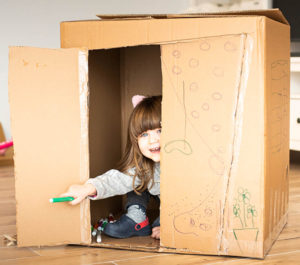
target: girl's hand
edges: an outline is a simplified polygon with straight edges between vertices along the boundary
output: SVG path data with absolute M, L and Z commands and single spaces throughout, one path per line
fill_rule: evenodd
M 70 186 L 67 192 L 60 195 L 60 197 L 67 197 L 69 196 L 74 198 L 74 200 L 69 202 L 69 204 L 74 205 L 78 204 L 82 201 L 88 196 L 91 196 L 96 194 L 97 193 L 96 189 L 92 184 L 88 184 L 78 185 L 75 184 L 75 185 Z
M 158 227 L 154 227 L 152 230 L 152 234 L 151 237 L 156 239 L 160 239 L 160 226 L 156 226 Z

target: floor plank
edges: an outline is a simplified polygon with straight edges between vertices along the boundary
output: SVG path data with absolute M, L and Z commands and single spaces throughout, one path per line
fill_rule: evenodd
M 110 262 L 114 260 L 118 257 L 125 260 L 137 260 L 146 258 L 149 256 L 153 256 L 153 253 L 136 252 L 132 251 L 118 250 L 112 250 L 100 248 L 93 248 L 81 247 L 77 252 L 67 253 L 62 254 L 58 252 L 57 254 L 53 255 L 39 256 L 37 255 L 33 257 L 27 258 L 6 259 L 0 262 L 1 265 L 15 265 L 20 264 L 25 265 L 29 265 L 33 264 L 38 265 L 59 265 L 63 264 L 82 265 L 98 264 Z M 158 257 L 169 254 L 156 254 L 157 258 Z

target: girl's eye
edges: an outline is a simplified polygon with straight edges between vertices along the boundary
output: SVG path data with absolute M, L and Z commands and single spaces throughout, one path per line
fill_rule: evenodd
M 144 132 L 139 136 L 143 137 L 147 137 L 148 135 L 148 133 L 146 132 Z
M 161 132 L 161 128 L 159 129 L 157 129 L 157 133 L 160 134 Z

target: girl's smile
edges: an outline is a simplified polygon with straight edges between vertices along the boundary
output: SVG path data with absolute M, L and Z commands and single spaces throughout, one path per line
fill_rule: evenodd
M 138 137 L 138 143 L 141 153 L 146 157 L 154 161 L 155 162 L 159 162 L 160 160 L 160 140 L 161 128 L 156 128 L 158 129 L 149 130 L 144 132 L 140 135 Z

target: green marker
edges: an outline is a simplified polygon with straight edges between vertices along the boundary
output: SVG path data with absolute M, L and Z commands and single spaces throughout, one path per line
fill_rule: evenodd
M 72 197 L 59 197 L 57 198 L 52 198 L 48 200 L 52 203 L 61 202 L 72 201 L 75 199 Z

